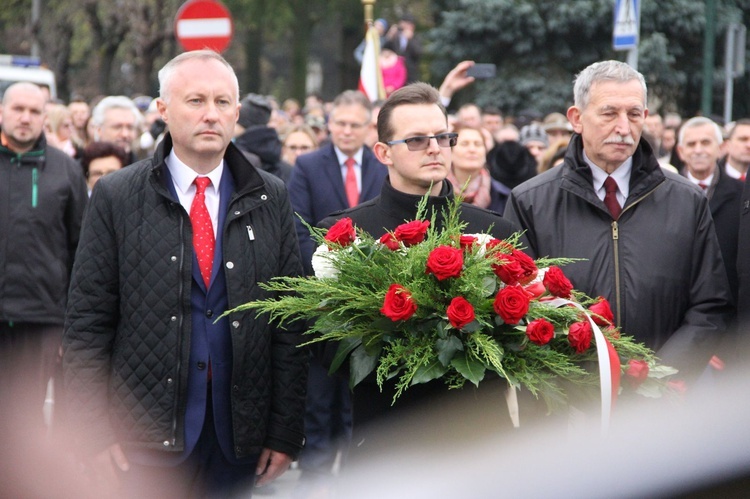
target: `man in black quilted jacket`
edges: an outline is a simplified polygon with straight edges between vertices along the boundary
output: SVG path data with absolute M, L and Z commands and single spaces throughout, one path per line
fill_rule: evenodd
M 230 141 L 239 112 L 239 85 L 232 67 L 211 50 L 181 53 L 160 70 L 158 111 L 170 130 L 153 157 L 101 179 L 94 188 L 83 228 L 70 290 L 64 341 L 64 368 L 72 422 L 77 428 L 88 471 L 96 483 L 122 488 L 125 497 L 218 497 L 239 493 L 249 496 L 249 486 L 266 484 L 284 472 L 303 444 L 303 417 L 306 380 L 306 351 L 299 348 L 300 331 L 292 327 L 281 329 L 270 325 L 267 317 L 248 312 L 220 315 L 245 302 L 273 297 L 256 285 L 278 276 L 295 276 L 302 271 L 290 204 L 282 181 L 253 167 Z

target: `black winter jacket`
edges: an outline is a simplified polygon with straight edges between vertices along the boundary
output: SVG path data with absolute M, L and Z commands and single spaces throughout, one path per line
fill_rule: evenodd
M 167 135 L 152 159 L 144 160 L 100 180 L 93 193 L 84 223 L 72 279 L 64 340 L 64 370 L 73 421 L 88 435 L 90 451 L 99 450 L 116 441 L 134 447 L 180 452 L 185 444 L 183 430 L 191 331 L 192 230 L 188 214 L 168 190 L 165 159 L 172 146 L 171 137 Z M 268 318 L 249 311 L 229 316 L 233 350 L 231 397 L 235 452 L 238 458 L 258 453 L 264 447 L 295 455 L 302 446 L 307 352 L 298 347 L 301 332 L 293 327 L 285 330 L 269 325 Z M 223 259 L 230 309 L 248 301 L 272 297 L 256 284 L 280 276 L 297 276 L 302 271 L 288 195 L 282 181 L 249 165 L 236 147 L 230 144 L 224 156 L 236 185 L 224 228 Z M 249 241 L 248 226 L 253 228 L 254 240 Z
M 260 159 L 262 169 L 280 178 L 286 183 L 288 182 L 292 172 L 292 166 L 281 159 L 282 149 L 282 145 L 279 136 L 275 129 L 265 126 L 251 126 L 242 134 L 235 139 L 235 143 L 241 150 L 254 154 Z
M 583 158 L 581 135 L 574 135 L 568 148 L 564 164 L 541 174 L 515 188 L 505 209 L 505 217 L 521 226 L 536 257 L 565 257 L 586 259 L 565 266 L 564 271 L 576 288 L 593 297 L 601 295 L 610 301 L 618 327 L 655 350 L 665 362 L 682 370 L 686 379 L 703 370 L 721 333 L 725 331 L 731 300 L 726 274 L 706 196 L 685 178 L 661 169 L 649 145 L 642 139 L 633 157 L 629 196 L 617 221 L 613 221 L 607 209 L 594 190 L 591 170 Z
M 37 323 L 63 326 L 65 304 L 70 274 L 77 245 L 84 211 L 88 198 L 85 180 L 80 165 L 60 150 L 48 146 L 43 134 L 30 152 L 18 154 L 0 145 L 0 322 Z
M 365 231 L 377 239 L 388 231 L 393 230 L 399 225 L 415 219 L 417 214 L 417 206 L 424 196 L 406 194 L 391 187 L 389 178 L 385 179 L 379 196 L 349 209 L 335 212 L 317 224 L 323 228 L 330 228 L 335 222 L 344 217 L 350 217 L 356 227 Z M 461 221 L 467 224 L 464 233 L 482 233 L 486 232 L 499 239 L 507 238 L 520 229 L 514 224 L 504 219 L 497 213 L 466 203 L 462 203 L 460 215 Z M 427 203 L 427 220 L 435 213 L 437 226 L 442 226 L 442 213 L 454 199 L 453 185 L 446 180 L 443 184 L 441 192 L 438 196 L 429 196 Z

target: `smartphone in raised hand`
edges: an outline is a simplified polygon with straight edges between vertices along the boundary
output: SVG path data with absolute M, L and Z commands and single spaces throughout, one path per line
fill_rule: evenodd
M 478 79 L 486 79 L 495 77 L 496 73 L 496 65 L 488 63 L 477 63 L 472 66 L 466 70 L 466 75 Z

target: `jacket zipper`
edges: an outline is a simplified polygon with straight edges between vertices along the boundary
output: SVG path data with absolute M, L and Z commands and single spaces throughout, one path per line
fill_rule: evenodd
M 176 445 L 176 439 L 178 416 L 180 410 L 179 403 L 180 399 L 181 383 L 182 346 L 184 319 L 184 314 L 181 309 L 184 290 L 184 282 L 183 278 L 185 259 L 184 228 L 184 216 L 179 212 L 180 217 L 179 232 L 180 247 L 179 266 L 179 276 L 178 295 L 181 301 L 178 322 L 177 351 L 177 361 L 175 373 L 175 394 L 173 412 L 171 443 L 173 447 Z
M 621 303 L 620 280 L 619 255 L 619 248 L 618 244 L 619 236 L 619 229 L 618 222 L 613 220 L 611 225 L 612 231 L 615 271 L 615 289 L 616 293 L 615 295 L 617 311 L 616 324 L 621 325 Z
M 621 290 L 620 277 L 619 254 L 619 225 L 617 221 L 613 221 L 611 225 L 612 229 L 612 234 L 615 270 L 615 298 L 617 310 L 616 320 L 616 324 L 618 327 L 622 327 L 621 316 L 622 318 L 621 305 Z M 620 218 L 625 211 L 630 209 L 648 197 L 659 187 L 664 183 L 662 181 L 653 189 L 622 210 Z
M 38 168 L 34 167 L 32 170 L 32 181 L 31 202 L 32 208 L 36 208 L 38 205 Z

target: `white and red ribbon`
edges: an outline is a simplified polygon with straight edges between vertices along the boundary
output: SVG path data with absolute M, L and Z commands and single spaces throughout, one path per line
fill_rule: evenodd
M 593 320 L 591 314 L 580 304 L 573 301 L 561 298 L 555 298 L 550 300 L 545 300 L 544 303 L 558 308 L 564 306 L 571 305 L 584 312 L 591 326 L 597 351 L 600 379 L 601 409 L 601 432 L 606 435 L 609 427 L 611 412 L 619 390 L 620 378 L 620 368 L 619 357 L 610 342 L 606 339 L 598 326 Z M 515 428 L 520 426 L 518 403 L 515 388 L 509 385 L 506 395 L 506 401 L 511 419 Z

